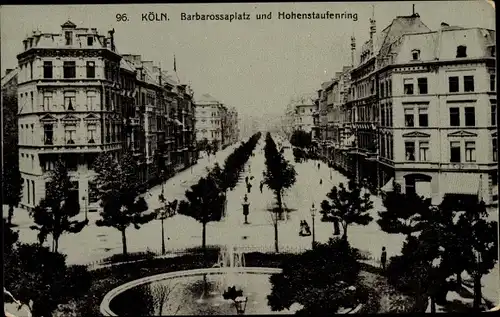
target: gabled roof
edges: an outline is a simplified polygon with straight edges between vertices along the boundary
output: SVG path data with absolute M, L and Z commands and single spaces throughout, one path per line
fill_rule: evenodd
M 62 23 L 61 27 L 66 28 L 76 28 L 76 24 L 75 24 L 69 20 L 67 21 L 63 24 Z
M 214 97 L 207 93 L 205 94 L 204 94 L 194 103 L 199 104 L 220 104 L 220 102 L 214 98 Z

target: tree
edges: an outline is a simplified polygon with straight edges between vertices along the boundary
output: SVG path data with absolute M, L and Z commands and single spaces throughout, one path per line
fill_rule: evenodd
M 209 142 L 207 138 L 203 138 L 203 139 L 198 141 L 197 144 L 197 149 L 199 152 L 202 151 L 206 152 L 208 155 L 210 152 L 210 146 Z
M 359 282 L 360 265 L 358 261 L 360 257 L 358 250 L 350 247 L 347 241 L 339 239 L 332 239 L 326 244 L 318 243 L 316 247 L 301 254 L 293 256 L 282 263 L 282 273 L 272 275 L 270 279 L 272 286 L 271 294 L 267 296 L 269 305 L 274 312 L 290 308 L 293 304 L 298 303 L 303 307 L 298 313 L 312 316 L 329 315 L 336 313 L 341 308 L 355 307 L 366 299 L 367 294 Z
M 276 218 L 273 220 L 275 235 L 275 248 L 276 252 L 279 252 L 278 236 L 278 213 L 280 216 L 283 211 L 282 206 L 282 195 L 285 190 L 291 188 L 296 181 L 296 172 L 293 166 L 287 161 L 285 159 L 282 154 L 278 152 L 276 145 L 269 132 L 266 134 L 266 143 L 264 148 L 266 161 L 265 160 L 266 170 L 264 174 L 264 183 L 274 192 L 277 202 L 278 207 L 274 213 Z
M 20 302 L 27 305 L 34 317 L 51 316 L 53 312 L 59 304 L 86 294 L 90 288 L 91 277 L 85 266 L 74 266 L 68 267 L 65 262 L 65 255 L 58 253 L 52 252 L 46 247 L 41 246 L 37 244 L 19 244 L 14 250 L 5 257 L 5 288 L 9 290 Z
M 439 265 L 440 254 L 439 241 L 439 237 L 436 231 L 431 228 L 425 228 L 418 238 L 410 236 L 403 246 L 402 255 L 391 258 L 387 269 L 388 281 L 400 291 L 416 298 L 416 310 L 420 312 L 425 312 L 429 298 L 431 301 L 431 311 L 435 312 L 436 299 L 446 282 L 446 277 L 442 272 Z
M 301 130 L 295 130 L 292 135 L 290 139 L 290 143 L 294 146 L 300 148 L 309 148 L 312 146 L 312 142 L 311 133 L 306 132 Z
M 338 186 L 333 186 L 332 190 L 327 195 L 330 201 L 326 200 L 322 200 L 320 213 L 322 214 L 322 221 L 332 222 L 337 219 L 341 224 L 343 228 L 343 238 L 347 240 L 347 230 L 348 226 L 354 223 L 362 225 L 368 225 L 373 219 L 368 212 L 373 208 L 373 203 L 370 199 L 370 193 L 361 194 L 362 187 L 353 180 L 350 180 L 347 189 L 342 182 Z
M 88 223 L 87 219 L 80 221 L 71 219 L 79 214 L 80 210 L 78 199 L 71 195 L 72 186 L 68 172 L 66 167 L 62 161 L 57 161 L 50 176 L 50 181 L 46 183 L 46 195 L 34 209 L 31 215 L 35 223 L 30 229 L 39 231 L 38 236 L 40 244 L 43 244 L 49 234 L 53 236 L 52 252 L 58 252 L 59 239 L 65 232 L 72 233 L 79 233 Z
M 213 155 L 215 155 L 219 150 L 219 142 L 215 139 L 213 139 L 210 145 L 210 148 Z
M 102 209 L 100 212 L 101 219 L 96 221 L 96 226 L 103 226 L 112 227 L 120 231 L 122 236 L 122 251 L 124 256 L 127 256 L 127 247 L 126 230 L 131 224 L 138 230 L 141 225 L 149 222 L 157 217 L 155 212 L 148 212 L 148 207 L 144 197 L 139 197 L 140 191 L 140 183 L 136 173 L 137 164 L 131 155 L 127 153 L 121 157 L 119 161 L 114 160 L 109 153 L 102 153 L 96 160 L 95 164 L 97 192 Z
M 166 253 L 165 245 L 164 224 L 164 220 L 168 218 L 172 217 L 176 214 L 178 201 L 174 200 L 170 202 L 167 201 L 162 192 L 159 196 L 159 201 L 161 202 L 162 206 L 160 210 L 159 209 L 158 217 L 161 221 L 161 228 L 162 250 L 162 254 Z
M 441 237 L 440 245 L 444 248 L 443 263 L 443 268 L 447 271 L 449 275 L 456 273 L 458 283 L 462 282 L 459 278 L 461 272 L 465 270 L 474 279 L 474 301 L 473 305 L 475 310 L 480 310 L 482 299 L 481 280 L 482 276 L 489 273 L 496 263 L 498 259 L 498 223 L 495 221 L 487 221 L 488 213 L 485 205 L 483 201 L 479 201 L 466 204 L 462 204 L 454 199 L 445 196 L 439 207 L 439 214 L 434 225 L 440 227 Z
M 185 194 L 187 201 L 182 208 L 179 208 L 179 213 L 192 217 L 202 224 L 202 244 L 203 252 L 206 253 L 206 225 L 212 221 L 220 221 L 222 214 L 224 199 L 217 185 L 217 183 L 213 177 L 208 177 L 204 178 L 202 177 L 197 184 L 193 185 Z
M 413 233 L 420 231 L 430 216 L 432 207 L 430 199 L 425 199 L 415 194 L 408 195 L 408 194 L 401 193 L 401 186 L 395 182 L 393 191 L 382 194 L 383 201 L 386 211 L 378 212 L 379 218 L 377 222 L 382 230 L 388 233 L 400 233 L 405 234 L 408 238 Z
M 10 94 L 6 93 L 1 95 L 3 104 L 2 106 L 3 114 L 2 118 L 3 126 L 3 173 L 2 191 L 3 203 L 4 204 L 8 205 L 8 225 L 12 225 L 12 219 L 14 211 L 14 207 L 17 207 L 21 200 L 23 184 L 19 168 L 18 139 L 17 107 L 17 94 Z

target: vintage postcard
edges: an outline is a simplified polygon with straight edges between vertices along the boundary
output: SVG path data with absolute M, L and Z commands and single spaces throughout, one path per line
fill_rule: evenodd
M 23 317 L 303 314 L 307 315 L 466 312 L 493 311 L 500 301 L 498 194 L 498 128 L 495 10 L 493 1 L 386 1 L 380 2 L 137 4 L 65 5 L 7 5 L 0 7 L 2 111 L 2 188 L 4 251 L 4 315 Z

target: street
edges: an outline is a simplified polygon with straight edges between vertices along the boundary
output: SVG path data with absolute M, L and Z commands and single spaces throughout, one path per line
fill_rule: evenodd
M 265 185 L 261 194 L 258 186 L 265 170 L 264 139 L 262 137 L 254 151 L 255 156 L 251 157 L 237 186 L 228 193 L 227 217 L 219 222 L 212 222 L 207 225 L 207 245 L 225 245 L 230 240 L 232 244 L 246 251 L 274 252 L 274 231 L 272 223 L 272 214 L 267 210 L 276 204 L 275 196 Z M 322 222 L 319 212 L 320 204 L 334 185 L 347 181 L 346 177 L 332 169 L 330 178 L 330 170 L 327 165 L 321 162 L 318 170 L 316 161 L 307 161 L 303 163 L 294 163 L 292 149 L 286 149 L 284 155 L 295 167 L 297 174 L 297 182 L 283 197 L 284 207 L 291 209 L 286 218 L 279 222 L 279 246 L 281 252 L 299 252 L 311 248 L 312 236 L 299 236 L 300 220 L 306 220 L 312 229 L 311 206 L 314 202 L 317 212 L 315 227 L 315 241 L 325 242 L 333 236 L 333 223 Z M 95 220 L 99 218 L 98 212 L 89 214 L 91 224 L 78 234 L 67 234 L 61 237 L 59 251 L 67 255 L 68 264 L 87 264 L 122 252 L 121 233 L 113 228 L 95 226 Z M 388 257 L 399 254 L 404 240 L 404 235 L 384 233 L 375 222 L 378 218 L 377 212 L 384 208 L 380 197 L 372 196 L 374 207 L 370 213 L 374 219 L 368 226 L 351 225 L 348 229 L 348 240 L 355 247 L 370 254 L 374 259 L 380 258 L 381 247 L 386 246 Z M 167 251 L 201 246 L 201 224 L 188 216 L 176 215 L 165 220 L 166 242 Z M 188 169 L 169 179 L 164 186 L 165 195 L 168 200 L 184 198 L 185 191 L 206 173 L 206 167 L 211 166 L 216 162 L 223 165 L 224 159 L 234 150 L 237 144 L 220 151 L 215 157 L 200 159 L 193 169 L 193 173 Z M 159 221 L 153 221 L 136 230 L 131 226 L 127 231 L 128 251 L 132 253 L 150 250 L 158 253 L 161 249 L 161 229 Z M 36 242 L 36 231 L 29 229 L 31 223 L 25 210 L 16 209 L 13 222 L 19 226 L 13 229 L 20 231 L 20 241 L 25 242 Z M 498 297 L 498 266 L 487 276 L 483 276 L 483 295 L 494 302 Z M 161 185 L 152 188 L 145 195 L 149 208 L 159 208 L 158 196 L 161 191 Z M 250 204 L 248 220 L 251 224 L 245 225 L 242 204 L 245 193 Z M 245 176 L 249 177 L 252 188 L 248 194 L 245 184 Z

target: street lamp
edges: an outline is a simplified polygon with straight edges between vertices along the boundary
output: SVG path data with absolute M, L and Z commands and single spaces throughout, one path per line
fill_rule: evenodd
M 310 211 L 312 219 L 312 248 L 314 248 L 315 244 L 315 225 L 316 209 L 314 203 L 313 203 L 311 208 Z
M 243 207 L 243 214 L 245 218 L 244 224 L 249 224 L 247 218 L 247 217 L 249 213 L 249 208 L 250 202 L 249 204 L 247 194 L 245 194 L 242 205 Z
M 238 315 L 244 315 L 246 308 L 247 300 L 248 300 L 246 296 L 239 296 L 234 299 L 234 302 L 237 312 Z
M 162 186 L 161 195 L 165 194 L 164 193 L 164 185 L 165 171 L 163 168 L 161 171 L 161 178 Z
M 85 220 L 88 221 L 87 207 L 86 198 L 87 197 L 83 196 L 82 199 L 84 203 L 84 204 Z

